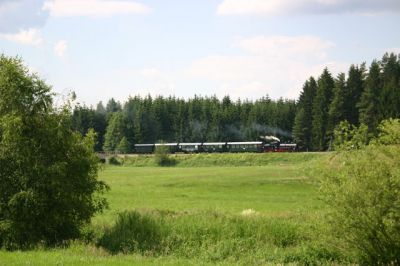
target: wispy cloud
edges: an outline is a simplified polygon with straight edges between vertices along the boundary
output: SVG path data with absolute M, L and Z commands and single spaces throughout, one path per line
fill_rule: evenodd
M 329 50 L 335 46 L 333 42 L 310 36 L 257 36 L 234 41 L 233 46 L 241 49 L 244 54 L 240 55 L 211 55 L 194 61 L 187 73 L 190 77 L 203 79 L 214 80 L 219 84 L 217 88 L 220 95 L 228 94 L 233 96 L 240 97 L 247 95 L 259 97 L 263 95 L 268 94 L 275 98 L 280 96 L 292 98 L 297 97 L 303 83 L 310 75 L 318 76 L 322 72 L 323 68 L 327 66 L 335 73 L 343 71 L 347 68 L 347 64 L 329 60 Z
M 75 16 L 98 17 L 108 17 L 116 15 L 129 14 L 146 14 L 150 12 L 151 8 L 143 4 L 136 2 L 132 1 L 120 0 L 46 0 L 43 6 L 43 10 L 49 11 L 52 17 L 71 17 Z
M 242 0 L 223 0 L 217 9 L 217 14 L 222 15 L 237 15 L 256 14 L 269 16 L 291 14 L 323 14 L 346 13 L 375 14 L 393 12 L 400 13 L 400 1 L 396 0 L 313 0 Z
M 39 29 L 30 28 L 32 29 L 25 30 L 21 30 L 17 33 L 12 33 L 0 34 L 0 37 L 9 41 L 10 41 L 26 45 L 39 46 L 43 44 L 43 38 L 41 37 L 41 33 Z
M 57 42 L 54 46 L 54 51 L 56 55 L 60 57 L 64 57 L 65 54 L 68 47 L 67 42 L 65 40 L 61 40 Z

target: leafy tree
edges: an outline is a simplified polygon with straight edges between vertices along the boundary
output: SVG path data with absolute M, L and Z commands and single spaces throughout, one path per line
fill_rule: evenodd
M 88 133 L 89 129 L 93 129 L 96 133 L 97 137 L 95 148 L 96 151 L 101 151 L 104 141 L 104 136 L 106 128 L 106 117 L 105 113 L 96 111 L 89 107 L 77 105 L 75 108 L 72 115 L 72 123 L 73 129 L 79 132 L 84 136 Z
M 111 115 L 107 128 L 105 136 L 104 147 L 103 146 L 104 151 L 113 152 L 114 150 L 115 152 L 118 145 L 121 141 L 124 136 L 125 138 L 125 130 L 126 124 L 123 113 L 121 112 L 116 112 Z
M 334 137 L 333 146 L 335 150 L 355 150 L 363 148 L 368 144 L 372 136 L 368 132 L 368 127 L 362 123 L 359 127 L 352 125 L 346 120 L 340 122 L 338 126 L 335 128 L 333 133 Z
M 71 114 L 68 105 L 60 110 L 52 108 L 52 94 L 49 87 L 37 76 L 28 72 L 21 59 L 7 57 L 1 54 L 0 59 L 0 245 L 9 249 L 30 247 L 40 242 L 50 245 L 78 236 L 82 226 L 90 221 L 91 217 L 106 206 L 106 201 L 101 195 L 108 187 L 102 182 L 97 180 L 98 159 L 93 150 L 95 135 L 92 130 L 84 137 L 71 129 Z
M 378 132 L 379 132 L 378 136 L 374 142 L 375 143 L 386 145 L 400 145 L 400 119 L 389 119 L 387 120 L 383 120 L 378 127 Z
M 373 145 L 365 146 L 358 150 L 340 151 L 329 158 L 329 162 L 324 162 L 322 168 L 318 168 L 318 173 L 322 173 L 321 182 L 321 195 L 328 207 L 328 223 L 330 227 L 330 235 L 334 237 L 332 245 L 347 255 L 355 257 L 361 265 L 398 265 L 400 261 L 400 229 L 399 225 L 400 217 L 400 159 L 400 145 L 381 145 L 385 144 L 398 144 L 400 140 L 399 135 L 399 129 L 400 121 L 386 121 L 381 124 L 385 131 L 383 135 L 372 141 Z
M 129 142 L 126 137 L 123 137 L 116 148 L 116 151 L 120 153 L 125 154 L 129 153 L 131 150 L 131 146 Z

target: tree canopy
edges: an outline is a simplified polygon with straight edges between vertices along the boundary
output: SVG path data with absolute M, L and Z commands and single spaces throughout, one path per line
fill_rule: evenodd
M 49 86 L 35 74 L 30 74 L 20 58 L 11 58 L 1 55 L 0 60 L 0 245 L 9 249 L 18 248 L 26 248 L 40 242 L 51 245 L 78 236 L 81 228 L 97 212 L 102 210 L 106 205 L 106 201 L 101 195 L 108 187 L 102 182 L 97 180 L 98 159 L 93 150 L 95 135 L 92 130 L 84 137 L 72 130 L 71 112 L 68 106 L 58 109 L 52 106 L 53 95 Z

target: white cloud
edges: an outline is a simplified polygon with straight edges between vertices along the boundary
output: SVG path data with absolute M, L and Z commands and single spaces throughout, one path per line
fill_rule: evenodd
M 54 46 L 54 51 L 56 55 L 60 57 L 64 57 L 66 51 L 68 47 L 67 42 L 65 40 L 61 40 L 57 42 Z
M 287 14 L 318 14 L 341 13 L 350 13 L 373 14 L 392 12 L 400 12 L 400 1 L 396 0 L 325 0 L 254 0 L 223 0 L 217 9 L 217 14 L 222 15 L 240 15 L 249 14 L 270 15 L 268 16 Z
M 328 50 L 334 46 L 332 42 L 311 36 L 299 36 L 295 37 L 285 36 L 257 36 L 236 41 L 233 46 L 242 49 L 243 55 L 213 55 L 198 59 L 191 66 L 186 73 L 189 77 L 194 78 L 212 80 L 217 82 L 217 95 L 224 95 L 228 94 L 234 97 L 249 98 L 256 98 L 267 94 L 274 98 L 283 97 L 296 98 L 298 95 L 303 83 L 312 75 L 316 77 L 320 75 L 324 67 L 328 66 L 334 75 L 341 71 L 345 71 L 349 64 L 329 61 Z
M 392 47 L 394 48 L 390 48 L 382 52 L 384 53 L 386 52 L 391 53 L 398 54 L 396 55 L 400 54 L 400 47 Z
M 138 2 L 122 0 L 47 0 L 43 6 L 43 10 L 49 10 L 51 17 L 69 17 L 76 16 L 99 17 L 109 17 L 114 15 L 131 14 L 144 14 L 148 13 L 152 10 L 147 6 Z
M 0 37 L 10 41 L 26 45 L 40 46 L 44 42 L 42 36 L 41 38 L 41 33 L 39 29 L 30 28 L 32 29 L 25 30 L 21 30 L 17 33 L 14 33 L 0 34 Z
M 236 42 L 235 46 L 243 49 L 253 54 L 271 57 L 281 57 L 302 56 L 306 58 L 314 57 L 321 58 L 326 58 L 326 50 L 334 46 L 333 42 L 323 40 L 313 36 L 299 36 L 295 37 L 287 36 L 257 36 L 255 37 L 241 40 Z

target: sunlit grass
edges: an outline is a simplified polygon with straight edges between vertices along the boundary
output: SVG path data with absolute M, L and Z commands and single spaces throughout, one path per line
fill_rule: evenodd
M 302 264 L 312 261 L 329 261 L 333 255 L 321 248 L 319 240 L 320 218 L 323 212 L 323 204 L 318 200 L 317 187 L 305 177 L 303 170 L 304 163 L 312 161 L 316 154 L 266 154 L 262 155 L 240 154 L 221 154 L 203 157 L 182 156 L 187 164 L 182 167 L 157 167 L 105 166 L 99 177 L 110 185 L 111 189 L 107 195 L 111 208 L 93 218 L 92 228 L 95 236 L 88 245 L 79 241 L 66 248 L 44 250 L 40 249 L 26 252 L 0 252 L 0 265 L 83 265 L 203 265 L 212 264 L 229 265 L 233 264 L 250 265 L 286 263 L 296 262 Z M 142 248 L 132 253 L 127 250 L 114 256 L 107 249 L 107 240 L 100 246 L 96 245 L 104 232 L 112 228 L 119 214 L 125 211 L 133 211 L 149 220 L 153 230 L 157 230 L 157 242 L 149 248 Z M 236 166 L 244 158 L 255 161 L 253 166 Z M 221 166 L 210 166 L 210 160 L 224 160 Z M 129 226 L 142 222 L 137 219 L 125 229 L 132 232 Z M 229 167 L 228 162 L 236 159 L 235 167 Z M 123 227 L 119 232 L 125 233 Z M 196 162 L 194 158 L 201 158 Z

